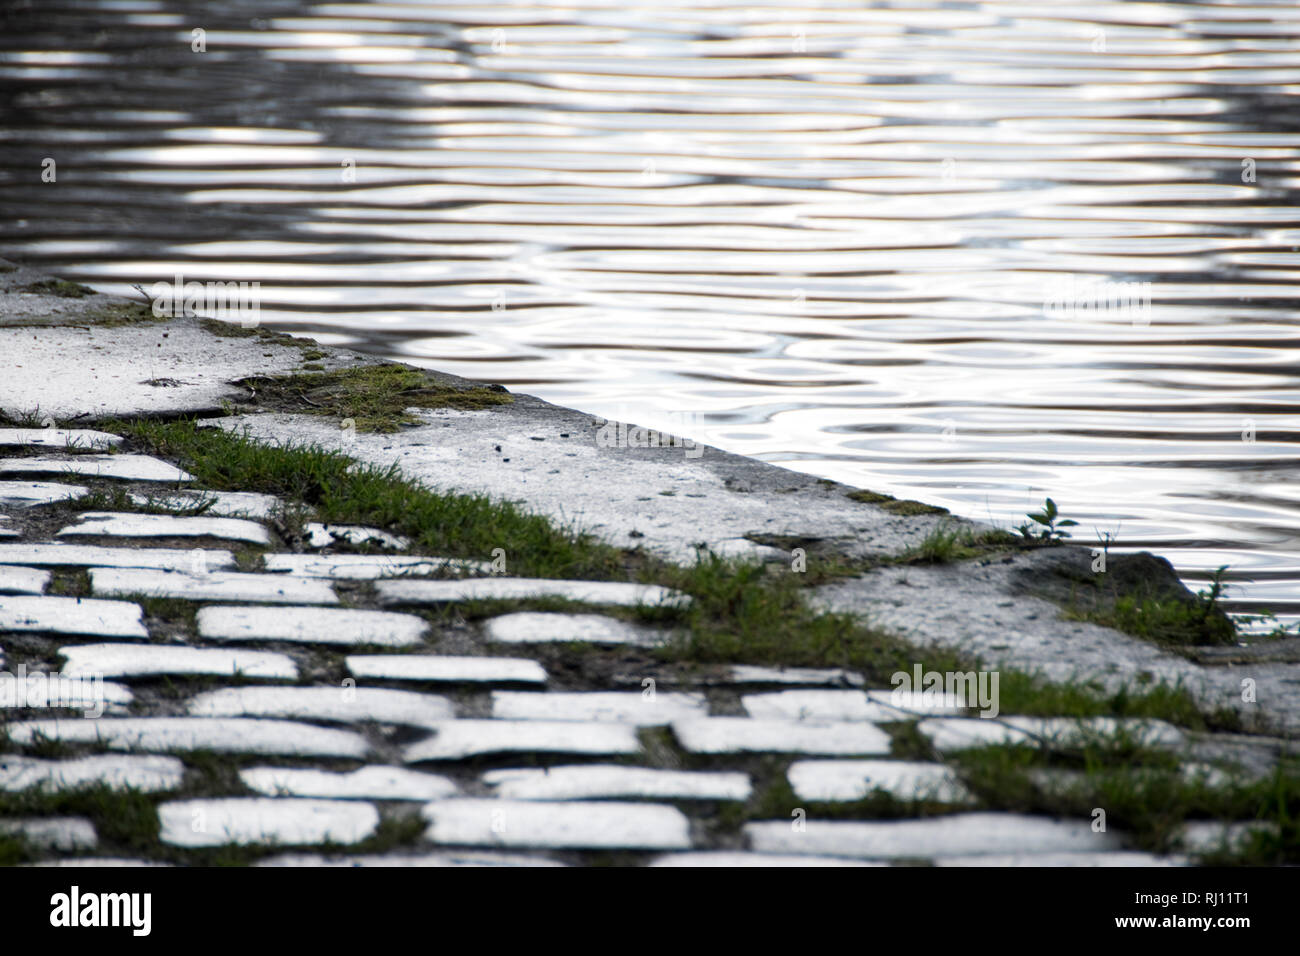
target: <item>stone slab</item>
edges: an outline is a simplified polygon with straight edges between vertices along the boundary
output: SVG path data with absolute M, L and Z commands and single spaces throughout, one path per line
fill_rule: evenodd
M 36 789 L 58 791 L 100 785 L 119 790 L 134 789 L 146 792 L 157 792 L 177 789 L 183 781 L 184 766 L 180 760 L 172 756 L 136 755 L 97 755 L 65 760 L 48 760 L 7 754 L 0 756 L 0 791 L 13 792 Z
M 753 850 L 764 853 L 825 855 L 873 859 L 921 859 L 988 854 L 1078 852 L 1106 852 L 1123 848 L 1116 833 L 1094 833 L 1088 820 L 1057 820 L 1044 817 L 990 813 L 971 813 L 917 820 L 863 822 L 806 820 L 802 831 L 794 829 L 788 820 L 745 824 L 744 832 Z
M 283 846 L 358 843 L 373 834 L 379 823 L 378 811 L 368 803 L 296 798 L 224 798 L 167 802 L 158 806 L 161 842 L 180 847 L 207 847 L 231 844 L 244 845 L 274 844 Z
M 344 723 L 371 722 L 436 728 L 456 716 L 452 705 L 446 698 L 407 691 L 378 688 L 339 687 L 289 687 L 275 686 L 226 688 L 198 694 L 188 702 L 187 709 L 192 716 L 213 717 L 268 717 L 331 721 Z
M 407 604 L 438 603 L 484 599 L 519 600 L 546 597 L 558 597 L 580 602 L 631 607 L 644 604 L 650 606 L 682 604 L 690 601 L 686 595 L 660 586 L 627 583 L 496 577 L 438 581 L 406 580 L 390 580 L 377 582 L 376 589 L 380 602 L 388 604 Z
M 1109 852 L 1038 853 L 1000 854 L 948 857 L 937 857 L 932 860 L 933 866 L 952 867 L 1136 867 L 1166 867 L 1185 866 L 1189 864 L 1185 858 L 1177 856 L 1157 856 L 1153 854 L 1131 851 L 1113 851 Z
M 674 807 L 636 803 L 556 803 L 524 801 L 457 799 L 429 803 L 422 812 L 429 823 L 426 837 L 434 843 L 449 845 L 593 849 L 682 849 L 690 847 L 689 821 Z
M 609 721 L 644 726 L 661 726 L 678 719 L 708 716 L 708 704 L 703 695 L 694 693 L 656 693 L 650 698 L 639 692 L 589 692 L 557 693 L 505 691 L 494 691 L 492 695 L 492 717 L 504 719 L 573 720 L 582 721 Z
M 76 719 L 23 721 L 9 724 L 10 739 L 21 746 L 31 744 L 37 737 L 69 743 L 98 743 L 113 750 L 152 752 L 211 750 L 220 752 L 296 756 L 363 758 L 370 748 L 357 733 L 290 721 L 234 718 L 154 717 L 150 718 L 105 718 L 93 721 Z
M 63 450 L 104 450 L 119 445 L 123 440 L 121 436 L 91 429 L 66 429 L 52 428 L 0 428 L 0 447 L 36 447 Z
M 183 516 L 102 512 L 85 512 L 78 517 L 78 524 L 63 528 L 58 532 L 58 536 L 172 537 L 213 537 L 265 545 L 270 543 L 269 531 L 256 522 L 243 519 L 201 516 Z
M 487 573 L 491 566 L 487 563 L 440 557 L 389 555 L 287 554 L 268 554 L 263 556 L 264 570 L 274 573 L 286 573 L 303 576 L 351 580 L 372 580 L 383 578 L 430 575 L 448 572 Z
M 710 852 L 680 853 L 663 855 L 651 861 L 648 865 L 652 867 L 719 867 L 723 868 L 742 867 L 866 867 L 889 865 L 877 862 L 816 856 L 799 856 L 720 851 Z
M 0 674 L 0 705 L 23 712 L 47 709 L 66 709 L 82 711 L 84 716 L 99 717 L 103 712 L 118 713 L 125 711 L 134 699 L 133 692 L 124 685 L 92 677 L 34 671 L 26 674 L 25 681 L 21 669 L 17 675 Z
M 22 356 L 21 362 L 8 365 L 0 406 L 13 415 L 35 407 L 59 421 L 87 413 L 96 417 L 127 417 L 223 410 L 223 403 L 247 401 L 249 392 L 235 383 L 251 375 L 288 375 L 302 366 L 302 340 L 293 342 L 252 327 L 237 335 L 215 335 L 196 317 L 105 326 L 90 320 L 77 323 L 78 314 L 69 314 L 70 305 L 81 312 L 127 302 L 122 299 L 98 295 L 76 300 L 55 300 L 64 313 L 34 336 L 32 327 L 0 327 L 0 354 Z M 355 356 L 332 349 L 317 361 L 328 369 L 361 365 Z M 36 320 L 49 313 L 43 309 Z
M 859 674 L 836 668 L 828 669 L 804 668 L 776 668 L 747 665 L 734 665 L 729 672 L 729 682 L 740 684 L 778 684 L 823 685 L 841 687 L 861 687 L 865 682 L 864 678 Z
M 941 764 L 885 760 L 827 760 L 823 761 L 796 761 L 788 768 L 787 777 L 798 798 L 811 802 L 860 801 L 879 789 L 900 801 L 923 800 L 953 804 L 969 803 L 974 799 L 950 769 Z
M 522 721 L 462 719 L 445 722 L 436 729 L 436 736 L 410 745 L 404 751 L 403 758 L 406 763 L 440 760 L 458 760 L 480 755 L 500 753 L 554 753 L 603 755 L 640 753 L 640 746 L 633 725 L 568 721 Z
M 0 480 L 0 506 L 24 508 L 84 497 L 90 492 L 87 487 L 57 482 L 41 481 Z
M 415 615 L 345 608 L 324 608 L 305 606 L 246 607 L 234 605 L 211 605 L 200 608 L 197 617 L 198 634 L 207 639 L 235 641 L 277 641 L 352 646 L 375 646 L 404 647 L 422 644 L 429 625 L 425 620 Z
M 821 722 L 733 717 L 710 717 L 675 721 L 672 725 L 673 733 L 683 748 L 693 753 L 798 753 L 836 755 L 865 755 L 890 753 L 891 737 L 873 724 L 842 722 Z
M 264 867 L 352 868 L 393 867 L 409 868 L 474 867 L 562 867 L 566 865 L 543 857 L 475 851 L 448 850 L 436 853 L 392 853 L 379 855 L 327 856 L 316 854 L 283 854 L 257 861 L 253 866 Z
M 898 711 L 869 700 L 864 692 L 857 690 L 791 690 L 772 693 L 743 695 L 742 703 L 747 713 L 755 718 L 827 721 L 855 721 L 878 722 L 898 721 L 900 715 Z
M 621 798 L 687 800 L 718 800 L 741 801 L 749 799 L 752 788 L 748 775 L 737 772 L 694 772 L 619 765 L 589 765 L 492 770 L 484 774 L 482 779 L 499 798 L 515 800 L 580 800 Z
M 283 654 L 261 651 L 215 649 L 153 644 L 116 644 L 105 643 L 61 647 L 59 653 L 67 662 L 62 670 L 67 676 L 133 677 L 163 675 L 210 675 L 289 680 L 296 680 L 299 672 L 293 661 Z
M 30 544 L 0 544 L 0 564 L 29 564 L 37 566 L 119 568 L 146 568 L 158 570 L 193 571 L 198 566 L 211 571 L 236 567 L 232 551 L 217 549 L 172 549 L 111 547 L 50 542 Z
M 446 777 L 397 767 L 373 765 L 349 772 L 337 772 L 313 769 L 258 767 L 240 770 L 240 779 L 249 789 L 265 795 L 336 799 L 427 801 L 449 798 L 459 793 L 457 786 Z
M 37 596 L 0 597 L 0 631 L 44 632 L 61 634 L 144 639 L 150 636 L 142 621 L 142 610 L 139 605 L 129 602 L 43 595 Z
M 271 517 L 280 503 L 279 499 L 272 495 L 258 493 L 198 490 L 167 494 L 155 494 L 151 495 L 133 494 L 129 497 L 134 503 L 143 507 L 156 507 L 176 511 L 190 511 L 204 505 L 202 514 L 206 516 L 259 519 L 263 520 Z
M 93 477 L 143 481 L 157 481 L 180 482 L 192 480 L 192 476 L 171 464 L 151 456 L 130 454 L 80 455 L 64 457 L 48 457 L 0 458 L 0 475 L 53 474 L 72 474 Z
M 127 568 L 94 568 L 90 571 L 93 593 L 108 596 L 122 596 L 138 594 L 156 597 L 170 597 L 191 600 L 239 601 L 284 604 L 338 604 L 338 597 L 327 582 L 316 579 L 217 571 L 203 573 Z
M 307 543 L 310 547 L 323 548 L 343 543 L 359 546 L 365 544 L 401 550 L 410 546 L 409 538 L 391 534 L 380 529 L 351 525 L 329 524 L 309 521 L 304 528 L 307 535 Z
M 47 571 L 28 567 L 11 565 L 0 565 L 0 595 L 15 594 L 42 594 L 47 588 L 51 578 L 51 573 Z
M 78 817 L 51 817 L 44 818 L 0 820 L 0 833 L 17 834 L 33 846 L 67 852 L 92 849 L 98 844 L 97 835 L 91 821 Z
M 504 643 L 566 643 L 570 642 L 613 645 L 654 646 L 664 642 L 667 636 L 659 631 L 602 615 L 588 614 L 569 614 L 550 612 L 518 612 L 490 618 L 482 625 L 485 637 L 489 642 Z
M 1040 745 L 1073 746 L 1100 737 L 1113 737 L 1121 731 L 1146 745 L 1175 748 L 1183 744 L 1184 736 L 1178 729 L 1162 721 L 1101 717 L 1081 719 L 1009 716 L 995 719 L 975 718 L 930 718 L 918 722 L 918 730 L 930 738 L 934 746 L 941 751 L 952 751 L 984 746 L 1022 743 Z
M 354 655 L 346 657 L 346 667 L 357 678 L 441 682 L 491 683 L 521 683 L 544 684 L 547 678 L 545 670 L 535 661 L 524 658 L 507 658 L 479 656 L 405 655 Z
M 887 707 L 914 716 L 955 716 L 963 714 L 967 705 L 958 696 L 924 691 L 903 691 L 896 689 L 891 691 L 879 690 L 870 690 L 865 693 L 871 701 L 883 707 Z

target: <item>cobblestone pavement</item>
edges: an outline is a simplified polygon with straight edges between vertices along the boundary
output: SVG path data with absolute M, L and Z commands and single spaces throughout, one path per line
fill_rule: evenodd
M 90 430 L 8 429 L 0 431 L 0 641 L 7 673 L 29 672 L 21 701 L 8 701 L 7 750 L 0 753 L 0 790 L 13 794 L 97 786 L 148 794 L 161 848 L 196 851 L 229 845 L 266 847 L 248 859 L 265 866 L 573 865 L 612 861 L 660 866 L 839 865 L 1182 865 L 1198 851 L 1244 837 L 1246 825 L 1209 822 L 1184 828 L 1180 851 L 1164 857 L 1136 851 L 1123 832 L 1095 829 L 1092 820 L 989 812 L 955 773 L 947 757 L 980 743 L 1053 741 L 1121 729 L 1111 718 L 1088 723 L 1007 715 L 987 721 L 953 701 L 894 695 L 849 672 L 716 665 L 672 668 L 648 653 L 667 633 L 608 615 L 611 607 L 689 602 L 684 594 L 647 585 L 502 577 L 483 564 L 399 551 L 408 544 L 380 530 L 313 525 L 295 554 L 275 526 L 276 502 L 264 495 L 202 492 L 170 461 L 110 452 L 120 439 Z M 52 865 L 149 863 L 161 856 L 83 818 L 42 813 L 0 822 Z M 741 818 L 737 812 L 771 787 L 788 787 L 797 799 L 826 809 L 886 794 L 927 811 L 893 818 Z M 198 492 L 212 504 L 203 515 L 89 511 L 50 526 L 50 504 L 84 497 L 89 479 L 122 487 L 134 501 L 188 508 Z M 469 600 L 562 596 L 589 606 L 583 614 L 513 610 L 471 622 L 436 612 Z M 1149 746 L 1186 753 L 1189 734 L 1152 719 L 1124 726 Z M 899 759 L 900 728 L 928 739 L 940 760 Z M 57 688 L 36 673 L 42 669 L 63 675 Z M 364 541 L 373 553 L 339 553 Z M 1186 772 L 1221 772 L 1192 761 Z

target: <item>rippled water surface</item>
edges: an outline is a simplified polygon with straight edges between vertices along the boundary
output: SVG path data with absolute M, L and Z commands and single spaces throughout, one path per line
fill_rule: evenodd
M 260 281 L 263 321 L 679 433 L 788 466 L 1012 525 L 1051 494 L 1089 542 L 1102 533 L 1167 555 L 1193 583 L 1223 563 L 1234 569 L 1236 608 L 1300 614 L 1300 505 L 1295 294 L 1300 258 L 1300 7 L 1294 3 L 704 2 L 305 3 L 289 0 L 204 5 L 163 0 L 1 1 L 0 251 L 112 292 L 171 278 Z M 43 159 L 57 160 L 57 183 L 41 183 Z

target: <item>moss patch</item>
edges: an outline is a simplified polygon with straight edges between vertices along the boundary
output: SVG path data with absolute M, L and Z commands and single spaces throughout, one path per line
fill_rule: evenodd
M 23 287 L 21 291 L 29 293 L 58 296 L 65 298 L 81 298 L 96 294 L 94 289 L 77 283 L 59 279 L 48 279 L 31 283 Z
M 893 514 L 910 516 L 932 514 L 948 514 L 948 509 L 937 506 L 929 505 L 917 501 L 905 499 L 901 500 L 889 495 L 863 490 L 847 493 L 847 497 L 855 501 L 876 505 Z
M 250 389 L 261 406 L 283 411 L 332 416 L 352 421 L 359 432 L 394 432 L 402 424 L 412 424 L 419 421 L 405 412 L 409 407 L 434 408 L 481 409 L 510 403 L 514 400 L 506 391 L 485 387 L 455 387 L 438 383 L 425 371 L 397 364 L 381 364 L 335 371 L 245 379 L 239 383 Z

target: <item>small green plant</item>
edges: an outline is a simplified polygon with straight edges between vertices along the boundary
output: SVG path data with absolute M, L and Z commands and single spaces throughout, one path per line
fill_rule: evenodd
M 1059 510 L 1051 497 L 1045 499 L 1045 506 L 1041 512 L 1027 514 L 1028 518 L 1037 523 L 1038 527 L 1027 523 L 1021 524 L 1017 529 L 1025 539 L 1037 541 L 1041 543 L 1055 543 L 1072 536 L 1062 528 L 1075 526 L 1079 523 L 1071 519 L 1059 519 Z

